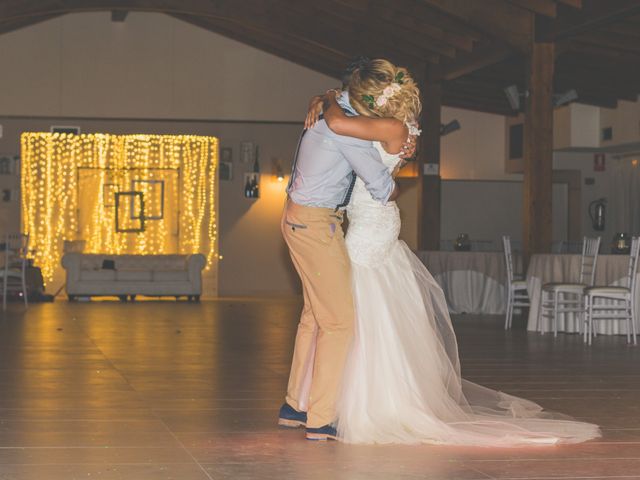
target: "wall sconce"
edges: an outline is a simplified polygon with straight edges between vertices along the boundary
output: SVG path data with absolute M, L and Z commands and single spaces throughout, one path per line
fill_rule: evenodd
M 278 158 L 272 158 L 272 167 L 273 175 L 277 182 L 281 183 L 284 181 L 285 177 L 284 171 L 281 160 Z

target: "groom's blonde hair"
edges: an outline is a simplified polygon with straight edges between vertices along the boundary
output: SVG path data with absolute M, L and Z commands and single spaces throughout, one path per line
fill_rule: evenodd
M 348 89 L 350 102 L 357 112 L 362 115 L 372 117 L 392 117 L 404 122 L 417 122 L 421 111 L 420 90 L 407 69 L 397 66 L 385 59 L 373 59 L 362 63 L 351 75 Z M 394 83 L 399 84 L 399 90 L 389 97 L 384 105 L 377 105 L 376 101 L 383 93 L 384 89 Z

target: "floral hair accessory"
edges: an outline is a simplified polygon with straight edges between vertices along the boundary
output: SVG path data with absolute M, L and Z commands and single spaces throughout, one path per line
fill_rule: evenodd
M 422 130 L 418 128 L 418 124 L 414 122 L 407 122 L 406 125 L 408 129 L 408 132 L 410 136 L 420 136 Z
M 401 90 L 401 86 L 404 82 L 404 72 L 398 72 L 394 78 L 394 81 L 384 89 L 382 94 L 379 96 L 377 98 L 371 95 L 363 95 L 362 100 L 367 103 L 370 109 L 374 109 L 376 106 L 381 107 L 387 104 L 388 100 Z

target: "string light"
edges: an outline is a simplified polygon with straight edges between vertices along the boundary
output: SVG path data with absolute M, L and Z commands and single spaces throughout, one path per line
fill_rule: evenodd
M 209 270 L 217 258 L 217 186 L 218 138 L 188 135 L 134 135 L 35 133 L 28 132 L 21 135 L 22 163 L 21 187 L 23 225 L 34 249 L 35 263 L 41 268 L 44 279 L 49 281 L 60 264 L 65 240 L 85 240 L 85 253 L 136 254 L 205 253 Z M 119 192 L 135 190 L 143 191 L 146 215 L 155 216 L 160 210 L 160 199 L 154 183 L 132 182 L 135 180 L 164 180 L 164 216 L 157 220 L 145 219 L 143 232 L 137 233 L 115 232 L 116 215 L 112 189 L 105 189 L 104 185 L 113 184 Z M 140 221 L 132 212 L 126 196 L 127 201 L 123 203 L 126 216 L 119 212 L 121 228 L 139 228 Z

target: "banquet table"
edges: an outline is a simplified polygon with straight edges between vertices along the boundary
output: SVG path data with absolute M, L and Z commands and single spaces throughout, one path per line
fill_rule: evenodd
M 551 282 L 577 282 L 580 270 L 581 254 L 536 254 L 531 257 L 527 273 L 527 287 L 529 296 L 531 300 L 527 329 L 535 332 L 542 285 Z M 628 255 L 598 255 L 595 276 L 595 286 L 612 285 L 626 285 L 628 272 L 629 259 Z M 597 334 L 626 334 L 626 322 L 615 320 L 594 322 Z M 577 332 L 581 330 L 578 317 L 572 313 L 559 314 L 558 323 L 558 331 Z M 551 320 L 547 316 L 544 320 L 546 332 L 551 330 Z M 640 300 L 640 288 L 636 288 L 635 297 Z
M 504 314 L 506 305 L 506 272 L 504 254 L 500 252 L 460 251 L 417 251 L 417 255 L 444 291 L 450 313 L 465 313 Z M 519 261 L 519 257 L 515 257 L 515 262 Z

